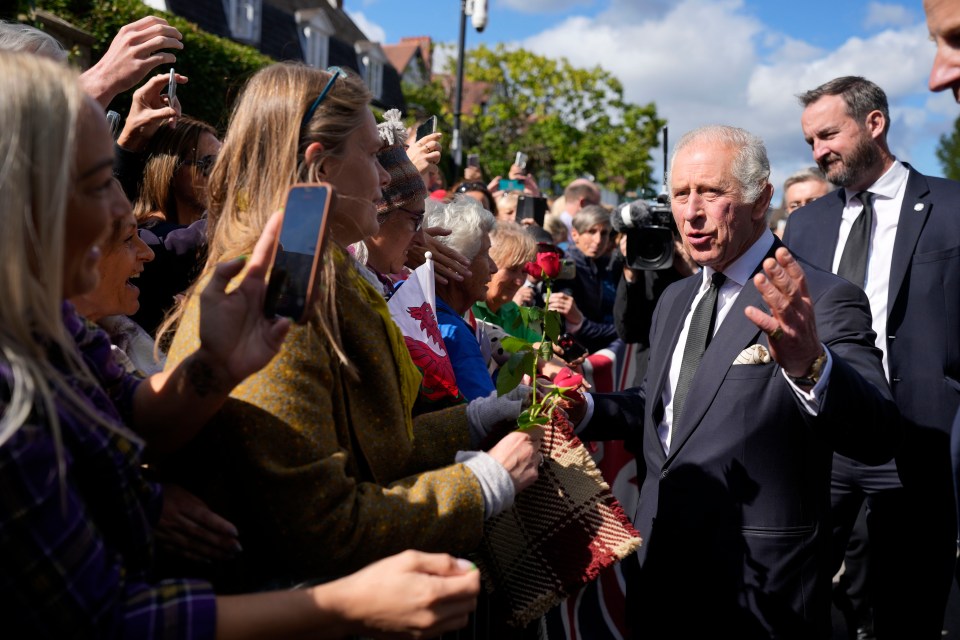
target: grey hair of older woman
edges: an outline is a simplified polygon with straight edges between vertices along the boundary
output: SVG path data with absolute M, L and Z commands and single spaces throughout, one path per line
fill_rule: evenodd
M 0 50 L 25 52 L 43 56 L 59 61 L 65 61 L 68 54 L 59 41 L 45 32 L 25 24 L 0 20 Z
M 444 203 L 431 199 L 427 199 L 424 227 L 442 227 L 452 232 L 446 236 L 435 236 L 434 239 L 462 254 L 467 259 L 471 260 L 479 253 L 483 236 L 490 233 L 495 225 L 495 219 L 492 213 L 488 211 L 476 200 L 464 194 L 458 194 L 450 203 Z

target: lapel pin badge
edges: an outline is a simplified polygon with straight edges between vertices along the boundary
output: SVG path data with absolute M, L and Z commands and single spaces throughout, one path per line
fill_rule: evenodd
M 925 205 L 921 202 L 922 203 L 916 203 L 914 206 L 914 210 L 918 212 L 922 211 L 923 210 Z

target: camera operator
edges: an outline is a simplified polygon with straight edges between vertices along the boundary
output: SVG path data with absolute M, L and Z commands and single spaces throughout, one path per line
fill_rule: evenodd
M 604 321 L 611 310 L 603 308 L 603 275 L 602 268 L 598 261 L 607 250 L 611 231 L 610 215 L 607 210 L 598 205 L 589 205 L 574 214 L 571 239 L 573 244 L 567 249 L 567 257 L 572 259 L 575 265 L 576 276 L 570 281 L 558 280 L 554 285 L 556 289 L 548 302 L 548 308 L 560 312 L 564 317 L 567 331 L 590 353 L 606 348 L 619 339 L 614 323 Z
M 699 267 L 684 250 L 669 205 L 661 202 L 648 204 L 641 199 L 621 205 L 610 215 L 614 231 L 620 235 L 620 250 L 625 257 L 623 276 L 618 284 L 614 313 L 614 323 L 619 337 L 626 342 L 636 344 L 637 358 L 635 385 L 641 385 L 646 370 L 651 320 L 658 299 L 667 286 L 696 272 Z

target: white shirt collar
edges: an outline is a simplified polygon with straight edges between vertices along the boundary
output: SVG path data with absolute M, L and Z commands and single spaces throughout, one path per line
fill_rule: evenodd
M 896 197 L 902 185 L 909 178 L 909 171 L 899 160 L 895 160 L 890 168 L 866 190 L 886 199 L 892 199 Z M 852 198 L 856 197 L 859 191 L 854 191 L 848 188 L 844 188 L 846 205 L 849 205 Z

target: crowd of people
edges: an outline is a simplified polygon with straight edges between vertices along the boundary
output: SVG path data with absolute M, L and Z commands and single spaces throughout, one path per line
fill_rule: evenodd
M 417 135 L 394 109 L 377 121 L 366 84 L 350 70 L 276 62 L 247 78 L 223 131 L 184 114 L 190 106 L 167 92 L 168 74 L 148 75 L 187 43 L 164 19 L 149 16 L 123 28 L 102 60 L 80 75 L 55 39 L 29 26 L 0 22 L 0 195 L 5 202 L 0 317 L 0 604 L 7 628 L 37 636 L 156 637 L 434 636 L 466 626 L 481 594 L 480 576 L 472 560 L 488 521 L 507 510 L 541 473 L 543 428 L 515 429 L 537 388 L 596 351 L 634 349 L 643 362 L 635 388 L 612 393 L 570 391 L 564 414 L 583 441 L 622 440 L 636 457 L 640 490 L 634 523 L 644 543 L 625 563 L 628 629 L 637 637 L 829 638 L 831 602 L 844 610 L 853 638 L 939 638 L 949 589 L 956 576 L 960 427 L 960 184 L 922 175 L 893 155 L 887 143 L 891 120 L 884 90 L 863 77 L 839 77 L 799 95 L 803 113 L 796 131 L 811 145 L 813 166 L 788 177 L 777 208 L 764 141 L 743 129 L 715 124 L 686 133 L 671 152 L 665 203 L 673 217 L 661 265 L 644 269 L 630 261 L 640 228 L 653 225 L 655 202 L 609 203 L 593 179 L 574 179 L 557 198 L 544 193 L 523 164 L 513 164 L 505 181 L 472 162 L 448 190 L 442 182 L 442 134 Z M 290 188 L 320 182 L 332 188 L 326 235 L 304 323 L 263 313 L 269 275 Z M 388 303 L 431 256 L 436 304 L 422 320 L 442 342 L 443 362 L 425 365 L 395 321 Z M 496 392 L 509 340 L 538 345 L 546 336 L 525 307 L 558 312 L 565 339 L 537 360 L 537 374 L 505 395 Z M 960 91 L 960 54 L 951 37 L 960 15 L 938 0 L 926 0 L 929 24 L 938 48 L 930 89 Z M 124 125 L 112 136 L 103 111 L 123 92 L 136 87 Z M 544 253 L 562 265 L 548 287 L 533 262 Z M 526 198 L 547 200 L 543 224 L 520 211 Z

